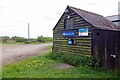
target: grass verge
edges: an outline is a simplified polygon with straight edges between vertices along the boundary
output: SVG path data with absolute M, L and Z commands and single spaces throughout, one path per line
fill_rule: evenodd
M 51 42 L 33 42 L 29 43 L 21 42 L 0 42 L 0 44 L 5 44 L 3 45 L 8 44 L 42 44 L 49 43 L 53 43 Z
M 49 54 L 40 56 L 34 57 L 27 59 L 17 62 L 12 63 L 8 65 L 3 66 L 3 70 L 2 75 L 3 78 L 117 78 L 117 74 L 113 72 L 109 72 L 104 70 L 92 68 L 93 67 L 82 66 L 78 66 L 73 68 L 63 69 L 55 68 L 54 66 L 58 64 L 60 62 L 49 58 L 48 55 L 52 54 L 50 52 Z
M 83 66 L 87 66 L 97 68 L 101 67 L 100 66 L 100 61 L 99 60 L 94 58 L 90 56 L 88 57 L 89 56 L 84 56 L 69 54 L 67 54 L 59 52 L 52 52 L 52 53 L 48 55 L 48 57 L 53 59 L 54 60 L 55 60 L 69 64 L 75 66 L 81 66 L 79 65 Z

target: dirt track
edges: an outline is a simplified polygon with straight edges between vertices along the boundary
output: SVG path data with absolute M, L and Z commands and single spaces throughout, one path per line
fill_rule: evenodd
M 49 46 L 53 45 L 50 43 L 46 43 L 48 44 L 15 44 L 17 45 L 13 44 L 15 45 L 9 45 L 11 44 L 7 45 L 9 44 L 2 45 L 2 53 L 1 52 L 0 54 L 2 54 L 2 63 L 4 65 L 9 63 L 13 61 L 17 61 L 25 58 L 28 57 L 40 55 L 44 53 L 47 53 L 49 49 L 48 45 Z M 1 45 L 0 47 L 1 49 Z

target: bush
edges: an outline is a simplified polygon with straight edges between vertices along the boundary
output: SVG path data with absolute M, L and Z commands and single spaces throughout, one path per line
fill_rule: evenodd
M 53 40 L 53 38 L 49 37 L 45 37 L 45 41 L 48 42 L 52 42 Z
M 25 42 L 26 40 L 26 39 L 21 37 L 17 37 L 16 40 L 16 42 Z
M 46 42 L 44 37 L 41 35 L 42 36 L 38 36 L 37 41 L 40 42 Z
M 42 36 L 38 36 L 36 40 L 36 41 L 41 42 L 45 42 L 43 43 L 48 42 L 52 42 L 53 38 L 49 37 L 44 37 L 41 35 Z
M 11 38 L 13 39 L 11 40 L 14 40 L 16 42 L 25 42 L 26 40 L 26 38 L 22 37 L 15 36 Z
M 85 56 L 81 56 L 69 54 L 65 54 L 57 52 L 54 52 L 50 55 L 49 55 L 52 59 L 66 63 L 74 66 L 79 66 L 79 65 L 83 66 L 87 66 L 96 67 L 96 68 L 100 67 L 100 63 L 99 60 L 92 57 Z

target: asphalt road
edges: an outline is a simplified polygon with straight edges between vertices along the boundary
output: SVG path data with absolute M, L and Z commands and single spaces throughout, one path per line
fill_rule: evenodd
M 41 55 L 48 52 L 50 48 L 48 47 L 53 45 L 51 44 L 53 43 L 47 43 L 45 44 L 12 44 L 14 45 L 9 44 L 5 44 L 1 46 L 0 45 L 0 50 L 1 48 L 2 52 L 0 52 L 0 64 L 2 61 L 2 65 L 4 65 L 14 61 L 18 61 L 23 59 L 26 58 L 33 56 Z

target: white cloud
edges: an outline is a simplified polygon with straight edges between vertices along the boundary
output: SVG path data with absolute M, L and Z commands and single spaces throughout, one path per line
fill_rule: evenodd
M 6 35 L 11 36 L 15 36 L 13 35 L 27 37 L 27 25 L 28 21 L 30 23 L 30 27 L 31 37 L 36 37 L 40 35 L 47 36 L 52 36 L 52 30 L 62 14 L 67 5 L 69 5 L 83 9 L 89 11 L 100 14 L 105 16 L 109 16 L 112 15 L 117 14 L 118 6 L 118 0 L 91 0 L 93 1 L 87 0 L 0 0 L 0 33 L 1 31 L 0 36 Z

